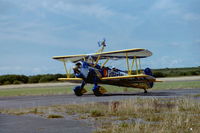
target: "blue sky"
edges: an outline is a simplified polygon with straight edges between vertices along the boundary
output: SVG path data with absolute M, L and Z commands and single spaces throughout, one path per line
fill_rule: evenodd
M 153 56 L 143 60 L 142 66 L 154 68 L 179 67 L 185 67 L 200 66 L 200 1 L 198 0 L 139 0 L 103 0 L 99 1 L 95 0 L 0 0 L 0 75 L 5 74 L 23 74 L 30 75 L 46 73 L 64 73 L 63 64 L 50 58 L 56 55 L 83 54 L 95 52 L 98 47 L 97 42 L 105 37 L 108 45 L 106 51 L 134 48 L 146 48 L 153 52 Z

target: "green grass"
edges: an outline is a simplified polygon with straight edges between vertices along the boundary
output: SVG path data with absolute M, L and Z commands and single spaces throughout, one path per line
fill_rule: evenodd
M 194 94 L 196 95 L 192 95 L 195 97 L 200 97 L 200 94 Z
M 0 92 L 0 97 L 17 96 L 23 96 L 42 95 L 54 95 L 65 94 L 69 94 L 73 93 L 73 90 L 72 90 L 74 86 L 64 86 L 60 87 L 56 87 L 32 88 L 27 88 L 9 89 L 1 89 Z M 179 81 L 175 82 L 157 82 L 152 89 L 153 90 L 155 90 L 160 89 L 158 90 L 167 89 L 176 89 L 195 88 L 200 88 L 200 81 Z M 123 91 L 132 92 L 143 92 L 143 90 L 135 88 L 130 88 L 122 87 L 107 85 L 101 85 L 109 92 L 125 92 Z M 94 86 L 92 85 L 86 85 L 86 91 L 87 89 L 89 93 L 92 93 L 91 88 Z
M 0 97 L 17 96 L 26 96 L 43 95 L 51 95 L 72 94 L 73 92 L 73 90 L 71 90 L 75 87 L 73 86 L 64 86 L 60 87 L 56 87 L 40 88 L 26 88 L 10 89 L 1 89 L 0 92 Z M 122 92 L 127 88 L 114 86 L 107 85 L 103 85 L 103 87 L 104 87 L 110 92 Z M 88 92 L 91 93 L 92 93 L 91 89 L 93 88 L 93 85 L 86 85 L 85 87 Z M 127 91 L 135 91 L 138 89 L 128 88 Z
M 56 87 L 40 88 L 26 88 L 10 89 L 4 89 L 0 90 L 0 97 L 11 96 L 24 96 L 39 95 L 52 95 L 63 94 L 67 94 L 71 93 L 71 87 L 73 86 L 69 86 L 67 87 Z
M 159 82 L 155 83 L 154 87 L 151 89 L 180 89 L 195 88 L 200 88 L 200 81 L 175 81 L 173 82 Z
M 65 118 L 61 115 L 53 114 L 50 114 L 50 116 L 49 114 L 47 118 Z

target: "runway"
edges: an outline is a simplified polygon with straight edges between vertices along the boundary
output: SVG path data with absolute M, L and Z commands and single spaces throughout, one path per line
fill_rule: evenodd
M 0 109 L 19 108 L 25 108 L 42 106 L 46 106 L 60 104 L 76 104 L 94 102 L 101 102 L 114 101 L 128 99 L 133 99 L 139 97 L 145 97 L 143 98 L 152 97 L 163 97 L 167 98 L 181 96 L 187 95 L 200 94 L 200 89 L 172 89 L 168 90 L 149 90 L 149 92 L 147 93 L 140 92 L 138 93 L 133 92 L 115 93 L 107 93 L 102 96 L 98 97 L 97 97 L 92 94 L 86 94 L 80 97 L 75 96 L 74 94 L 62 95 L 39 96 L 22 96 L 10 97 L 0 98 Z
M 63 104 L 78 104 L 82 103 L 101 102 L 117 101 L 119 100 L 132 99 L 140 97 L 145 98 L 150 98 L 154 97 L 167 98 L 179 97 L 183 96 L 188 95 L 200 94 L 200 89 L 173 89 L 169 90 L 151 90 L 147 93 L 139 92 L 141 93 L 108 93 L 100 97 L 97 97 L 92 94 L 88 94 L 78 97 L 72 94 L 66 95 L 39 96 L 24 96 L 12 97 L 0 98 L 0 109 L 16 109 L 14 108 L 20 109 L 32 107 L 45 106 Z M 33 133 L 68 133 L 66 132 L 73 133 L 88 133 L 94 131 L 95 127 L 91 123 L 84 121 L 78 120 L 74 120 L 73 118 L 51 119 L 44 118 L 32 115 L 24 116 L 17 116 L 2 114 L 0 114 L 0 133 L 28 133 L 26 132 Z
M 0 133 L 91 133 L 94 128 L 89 125 L 88 124 L 88 123 L 82 121 L 70 119 L 47 119 L 35 116 L 18 116 L 10 115 L 0 114 Z

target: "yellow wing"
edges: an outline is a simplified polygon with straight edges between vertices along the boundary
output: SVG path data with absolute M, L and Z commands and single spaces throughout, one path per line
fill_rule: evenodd
M 105 52 L 97 54 L 96 53 L 97 57 L 99 54 L 101 57 L 101 59 L 107 58 L 114 59 L 119 59 L 128 58 L 133 59 L 134 57 L 139 58 L 144 58 L 148 57 L 152 55 L 152 51 L 151 53 L 150 51 L 145 49 L 138 48 L 136 49 L 131 49 L 121 50 L 115 51 Z
M 149 81 L 154 82 L 161 82 L 163 81 L 155 80 L 157 79 L 153 77 L 148 75 L 143 74 L 139 74 L 137 75 L 129 75 L 123 76 L 109 77 L 104 77 L 100 78 L 102 81 L 109 80 L 123 79 L 138 78 L 145 78 L 150 77 L 150 79 L 148 79 Z M 82 81 L 82 79 L 80 78 L 60 78 L 57 80 L 66 81 L 72 81 L 70 82 Z
M 136 78 L 136 77 L 139 78 L 144 77 L 148 77 L 148 75 L 142 74 L 138 75 L 129 75 L 123 76 L 109 77 L 103 77 L 99 79 L 104 80 L 108 80 L 119 79 L 123 79 Z M 60 78 L 57 80 L 65 81 L 63 80 L 74 81 L 79 81 L 83 79 L 79 78 Z
M 63 62 L 69 61 L 72 62 L 76 62 L 81 60 L 85 60 L 91 57 L 92 57 L 95 61 L 98 57 L 100 61 L 102 59 L 107 59 L 107 58 L 116 60 L 117 59 L 131 58 L 129 59 L 138 58 L 144 58 L 148 57 L 152 55 L 152 51 L 151 53 L 150 51 L 145 49 L 138 48 L 136 49 L 130 49 L 114 51 L 98 53 L 91 54 L 77 55 L 58 56 L 55 56 L 52 58 Z
M 69 61 L 72 62 L 76 62 L 81 60 L 87 57 L 89 55 L 68 55 L 66 56 L 55 56 L 52 58 L 63 62 Z
M 144 74 L 141 74 L 137 75 L 130 75 L 122 76 L 108 77 L 104 77 L 100 79 L 102 80 L 108 80 L 119 79 L 123 79 L 136 78 L 148 77 L 149 76 Z

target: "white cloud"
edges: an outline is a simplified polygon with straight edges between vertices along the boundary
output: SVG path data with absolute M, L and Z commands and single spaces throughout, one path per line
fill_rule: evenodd
M 169 10 L 177 8 L 177 5 L 174 1 L 170 0 L 159 0 L 154 3 L 156 4 L 153 4 L 152 8 L 151 6 L 152 9 L 165 10 Z
M 1 66 L 0 69 L 0 71 L 9 70 L 13 69 L 14 70 L 22 70 L 22 67 L 18 66 L 13 67 L 9 66 Z
M 23 72 L 24 70 L 25 72 L 25 68 L 24 68 L 20 66 L 0 66 L 0 73 L 1 75 L 6 74 L 13 74 L 17 73 L 22 74 Z
M 184 6 L 177 2 L 178 1 L 172 0 L 158 0 L 158 2 L 157 0 L 150 9 L 154 11 L 163 11 L 163 15 L 174 16 L 176 16 L 178 20 L 179 19 L 186 21 L 195 21 L 200 20 L 200 14 L 194 13 L 190 11 L 188 11 L 185 7 L 188 5 L 184 5 Z
M 33 75 L 40 74 L 55 73 L 65 73 L 64 68 L 59 65 L 50 67 L 45 66 L 31 67 L 32 66 L 27 67 L 29 66 L 0 66 L 0 75 L 11 74 L 18 74 Z
M 193 42 L 199 45 L 200 45 L 200 39 L 198 39 Z
M 67 2 L 61 1 L 53 3 L 48 3 L 44 4 L 44 8 L 45 8 L 54 12 L 56 12 L 64 14 L 69 12 L 85 14 L 85 15 L 96 16 L 98 18 L 104 17 L 106 16 L 110 16 L 114 14 L 113 12 L 104 6 L 103 6 L 99 4 L 80 4 Z
M 44 12 L 40 10 L 46 10 L 46 11 L 55 13 L 66 16 L 72 16 L 76 14 L 80 14 L 94 16 L 98 18 L 107 17 L 108 17 L 114 14 L 114 12 L 106 7 L 107 6 L 97 3 L 97 1 L 87 0 L 82 1 L 70 0 L 30 0 L 31 1 L 23 0 L 18 0 L 12 1 L 10 0 L 10 2 L 15 4 L 15 6 L 20 8 L 21 10 L 28 11 L 35 13 L 38 15 L 42 14 Z
M 0 20 L 0 30 L 1 28 L 0 37 L 1 40 L 18 40 L 28 42 L 32 42 L 36 44 L 44 45 L 65 46 L 73 46 L 77 40 L 70 39 L 69 32 L 73 31 L 74 36 L 78 37 L 77 39 L 81 40 L 81 42 L 85 42 L 87 40 L 91 40 L 91 36 L 96 38 L 100 35 L 100 39 L 105 36 L 104 33 L 100 33 L 99 30 L 95 30 L 91 31 L 82 26 L 81 29 L 79 24 L 67 22 L 72 17 L 79 21 L 88 21 L 83 19 L 86 14 L 93 19 L 98 17 L 98 19 L 94 21 L 99 21 L 102 25 L 110 28 L 108 34 L 112 31 L 116 33 L 115 34 L 119 33 L 121 37 L 121 31 L 125 32 L 130 30 L 131 27 L 139 25 L 138 24 L 139 19 L 128 14 L 119 13 L 109 9 L 107 7 L 92 0 L 86 0 L 86 2 L 83 2 L 71 0 L 36 0 L 32 1 L 22 0 L 14 0 L 16 1 L 7 0 L 15 4 L 15 6 L 19 8 L 22 13 L 22 18 L 17 16 L 8 17 L 7 18 L 5 14 L 4 17 L 0 19 L 4 19 L 7 21 L 1 22 Z M 43 19 L 39 14 L 42 13 L 49 14 L 54 13 L 58 14 L 53 16 L 63 15 L 60 17 L 65 21 L 62 25 L 56 24 L 56 22 L 51 23 L 51 19 L 48 18 L 43 21 Z M 25 18 L 30 12 L 36 14 L 36 16 L 33 16 L 33 19 L 29 20 Z M 59 33 L 59 34 L 63 33 L 66 37 L 60 37 L 54 33 Z M 123 24 L 119 26 L 119 23 Z M 105 19 L 103 18 L 108 17 Z M 96 28 L 100 29 L 99 27 Z
M 171 68 L 180 67 L 184 67 L 184 60 L 177 57 L 166 56 L 162 56 L 160 57 L 156 57 L 147 59 L 143 62 L 142 63 L 143 68 L 149 67 L 152 68 Z
M 182 59 L 175 58 L 168 56 L 164 56 L 160 58 L 159 58 L 161 66 L 164 67 L 164 66 L 167 67 L 172 67 L 181 66 L 181 65 L 183 61 Z
M 167 45 L 172 46 L 178 48 L 187 48 L 188 47 L 193 43 L 189 42 L 172 42 Z
M 168 44 L 168 46 L 173 46 L 177 48 L 186 48 L 184 49 L 190 48 L 195 46 L 199 46 L 200 44 L 200 40 L 199 39 L 192 41 L 178 42 L 173 42 Z
M 0 37 L 0 42 L 7 41 L 5 42 L 9 43 L 9 41 L 22 41 L 28 45 L 36 44 L 39 45 L 43 45 L 50 46 L 48 45 L 59 46 L 65 46 L 68 38 L 66 34 L 66 38 L 63 38 L 55 35 L 54 33 L 57 32 L 61 32 L 62 30 L 66 30 L 70 29 L 73 25 L 59 26 L 54 25 L 52 26 L 46 23 L 44 23 L 39 21 L 35 21 L 29 22 L 31 21 L 18 22 L 11 20 L 13 19 L 8 19 L 8 21 L 2 22 L 0 22 L 0 30 L 1 28 Z M 72 46 L 72 44 L 68 44 L 68 46 Z M 17 44 L 18 43 L 14 44 L 17 45 Z
M 200 21 L 200 14 L 190 13 L 186 13 L 184 14 L 183 15 L 183 19 L 189 21 Z

